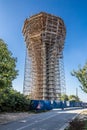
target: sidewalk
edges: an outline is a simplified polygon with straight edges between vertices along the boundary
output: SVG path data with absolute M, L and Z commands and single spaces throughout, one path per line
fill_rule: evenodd
M 87 108 L 77 107 L 68 107 L 63 109 L 65 110 L 65 111 L 70 110 L 83 109 L 87 109 Z M 62 108 L 55 108 L 51 110 L 55 111 L 53 110 L 60 110 L 58 111 L 62 110 Z
M 19 113 L 1 113 L 0 116 L 0 124 L 5 124 L 10 122 L 13 121 L 27 117 L 30 115 L 28 112 L 23 112 Z

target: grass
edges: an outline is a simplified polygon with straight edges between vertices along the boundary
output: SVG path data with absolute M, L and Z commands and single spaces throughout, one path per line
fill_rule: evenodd
M 76 118 L 70 122 L 69 123 L 69 127 L 66 129 L 64 130 L 83 130 L 85 123 L 81 120 L 80 120 L 77 118 Z
M 81 120 L 83 121 L 77 119 L 73 120 L 72 122 L 70 122 L 68 127 L 63 130 L 87 130 L 87 120 Z
M 87 120 L 83 121 L 85 122 L 84 130 L 87 130 Z
M 65 130 L 87 130 L 87 110 L 85 111 L 84 111 L 76 118 L 70 122 L 69 121 L 69 125 L 66 129 L 65 127 Z

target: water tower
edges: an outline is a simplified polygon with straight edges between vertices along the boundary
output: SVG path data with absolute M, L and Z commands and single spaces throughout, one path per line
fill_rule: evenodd
M 30 95 L 31 99 L 36 99 L 41 100 L 39 99 L 50 100 L 56 100 L 61 97 L 62 92 L 64 95 L 65 91 L 65 78 L 64 74 L 63 57 L 63 53 L 64 43 L 66 32 L 65 26 L 63 20 L 59 17 L 49 14 L 42 12 L 38 14 L 36 14 L 25 20 L 23 30 L 23 34 L 25 39 L 26 45 L 27 50 L 26 55 L 25 69 L 24 86 L 23 91 L 25 95 Z

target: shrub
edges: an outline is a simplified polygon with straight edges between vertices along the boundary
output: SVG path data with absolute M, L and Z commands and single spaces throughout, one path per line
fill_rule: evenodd
M 22 111 L 29 111 L 30 100 L 29 99 L 25 99 L 27 98 L 22 94 L 19 92 L 17 92 L 17 91 L 10 88 L 9 90 L 9 88 L 5 88 L 5 89 L 0 90 L 0 111 L 3 112 L 7 112 Z
M 76 118 L 69 123 L 69 128 L 65 130 L 83 130 L 85 123 L 84 125 L 84 121 L 80 120 L 77 118 Z

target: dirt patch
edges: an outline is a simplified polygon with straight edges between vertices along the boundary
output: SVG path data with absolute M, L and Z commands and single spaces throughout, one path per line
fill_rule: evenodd
M 81 112 L 78 116 L 79 119 L 81 120 L 85 120 L 86 119 L 87 121 L 87 110 L 85 110 Z
M 87 130 L 87 110 L 83 110 L 76 118 L 69 122 L 68 128 L 67 126 L 64 130 L 72 130 L 70 129 L 75 130 Z
M 13 121 L 20 119 L 22 119 L 26 117 L 30 116 L 30 114 L 26 112 L 22 113 L 4 113 L 0 114 L 0 124 L 3 124 Z

